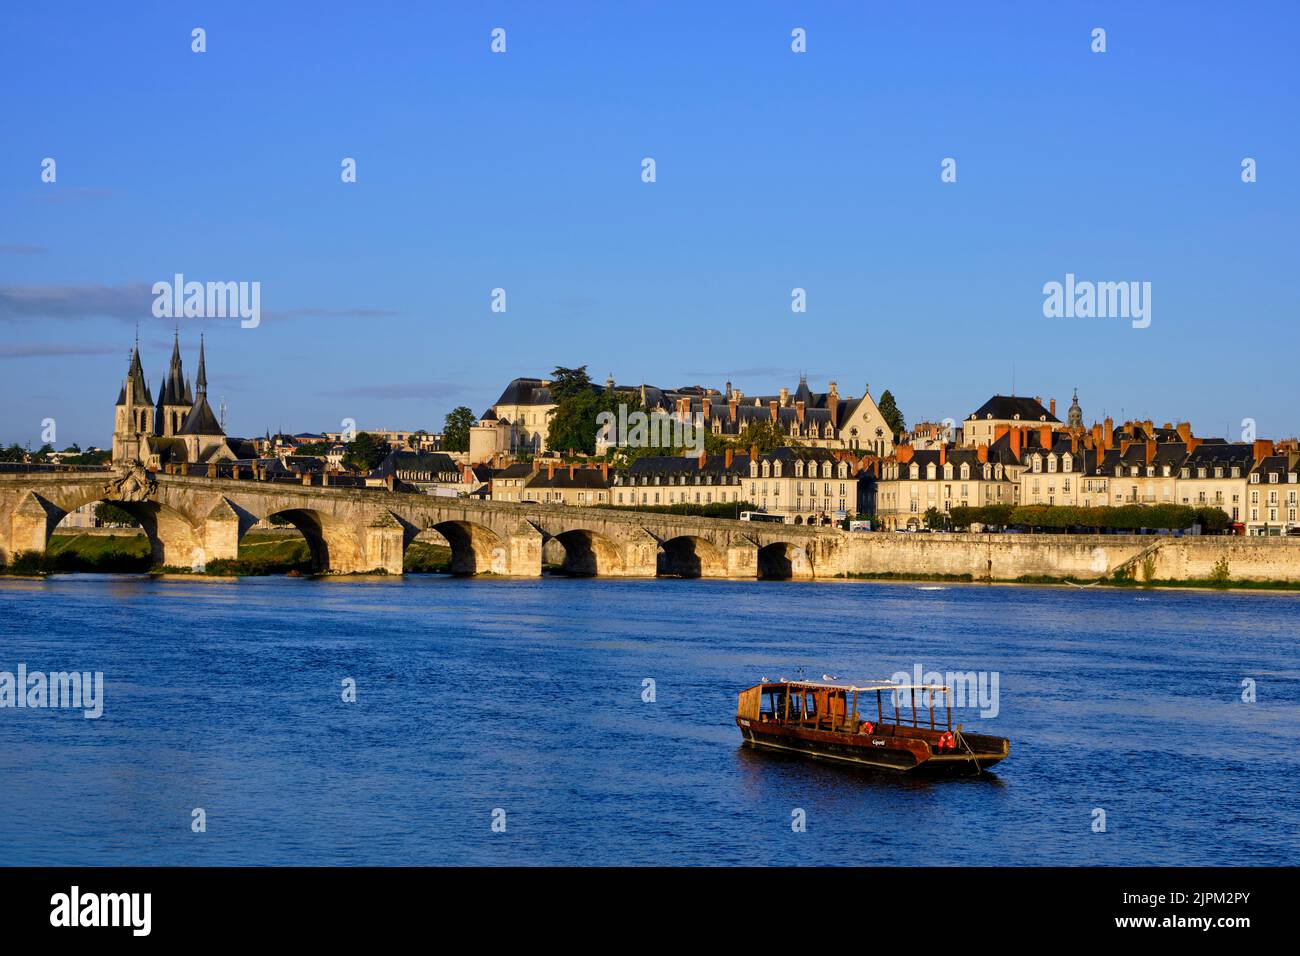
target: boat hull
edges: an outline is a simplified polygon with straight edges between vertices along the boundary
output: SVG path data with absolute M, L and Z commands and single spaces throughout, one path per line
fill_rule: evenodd
M 850 734 L 763 722 L 758 723 L 742 718 L 736 718 L 746 744 L 757 749 L 785 752 L 846 765 L 905 773 L 933 775 L 970 775 L 990 768 L 1009 755 L 1009 746 L 1004 739 L 967 734 L 966 740 L 972 743 L 973 755 L 963 748 L 953 752 L 936 752 L 925 739 L 891 734 Z

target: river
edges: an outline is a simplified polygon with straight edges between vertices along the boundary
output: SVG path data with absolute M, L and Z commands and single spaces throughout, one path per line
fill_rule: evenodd
M 0 579 L 0 670 L 103 672 L 103 715 L 93 720 L 72 709 L 0 708 L 0 861 L 7 864 L 1282 864 L 1300 853 L 1300 657 L 1296 654 L 1300 595 L 963 585 L 567 579 L 503 580 L 418 576 L 366 579 L 203 579 L 68 574 L 44 579 Z M 989 774 L 974 779 L 924 780 L 865 772 L 745 750 L 733 720 L 737 691 L 765 677 L 885 678 L 919 664 L 926 670 L 997 673 L 997 715 L 962 710 L 953 719 L 1012 740 L 1010 757 Z M 1242 701 L 1245 679 L 1254 680 L 1258 699 Z

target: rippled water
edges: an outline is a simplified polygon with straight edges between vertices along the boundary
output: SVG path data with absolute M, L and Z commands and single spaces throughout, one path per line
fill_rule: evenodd
M 67 576 L 42 581 L 0 580 L 0 670 L 102 670 L 107 698 L 102 719 L 56 710 L 0 710 L 0 862 L 8 864 L 570 864 L 1293 864 L 1300 849 L 1298 595 L 961 586 L 926 590 L 905 584 L 570 580 L 511 581 L 436 577 L 364 580 L 149 580 L 135 577 Z M 956 720 L 1012 740 L 1011 757 L 985 778 L 927 781 L 840 768 L 744 750 L 733 721 L 736 691 L 766 676 L 886 677 L 919 662 L 927 669 L 1000 672 L 1000 714 L 990 721 L 965 712 Z M 1242 703 L 1240 682 L 1258 680 L 1258 703 Z M 341 680 L 356 679 L 358 702 L 341 701 Z M 207 833 L 190 832 L 195 807 L 206 810 Z M 1106 810 L 1106 833 L 1092 833 L 1094 807 Z M 491 831 L 493 808 L 505 809 L 506 832 Z M 807 831 L 791 831 L 793 809 L 806 811 Z M 646 677 L 656 681 L 657 701 L 641 701 Z

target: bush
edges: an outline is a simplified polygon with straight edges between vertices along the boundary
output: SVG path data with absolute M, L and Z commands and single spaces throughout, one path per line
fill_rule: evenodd
M 1219 558 L 1211 572 L 1210 579 L 1216 586 L 1226 586 L 1230 578 L 1229 564 L 1226 555 Z
M 1137 531 L 1143 529 L 1177 530 L 1190 528 L 1197 520 L 1197 511 L 1188 506 L 1168 504 L 1150 506 L 1134 505 L 1085 507 L 1073 506 L 1025 505 L 1014 508 L 1007 523 L 1035 530 L 1054 530 L 1087 529 L 1101 531 Z

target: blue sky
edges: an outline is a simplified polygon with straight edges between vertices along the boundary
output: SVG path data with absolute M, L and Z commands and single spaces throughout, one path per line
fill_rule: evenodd
M 1297 396 L 1298 8 L 1295 3 L 656 3 L 256 3 L 6 4 L 0 16 L 0 440 L 38 443 L 43 418 L 56 419 L 59 442 L 108 443 L 114 401 L 138 320 L 146 374 L 156 389 L 169 355 L 173 321 L 151 316 L 149 286 L 180 271 L 189 279 L 261 282 L 263 323 L 250 330 L 229 319 L 180 319 L 188 371 L 193 374 L 199 331 L 206 333 L 211 398 L 227 402 L 231 434 L 332 429 L 349 416 L 361 427 L 436 428 L 454 405 L 486 409 L 510 378 L 586 363 L 595 379 L 774 391 L 806 371 L 814 389 L 835 378 L 843 395 L 892 389 L 908 420 L 962 417 L 998 391 L 1053 396 L 1064 406 L 1077 385 L 1086 417 L 1190 419 L 1199 434 L 1235 436 L 1245 416 L 1274 438 L 1300 431 Z M 1070 273 L 1096 281 L 1150 281 L 1153 322 L 1143 330 L 1122 319 L 1044 318 L 1042 285 Z M 340 182 L 342 158 L 357 159 L 358 183 Z M 791 288 L 807 289 L 807 313 L 790 312 Z M 808 53 L 790 52 L 792 28 L 806 28 Z M 942 158 L 957 159 L 957 183 L 939 181 Z M 1241 183 L 1242 158 L 1258 161 L 1258 183 Z M 57 183 L 40 182 L 42 158 L 57 159 Z M 190 52 L 193 27 L 207 29 L 207 53 Z M 506 29 L 507 53 L 490 53 L 492 28 Z M 1107 30 L 1107 52 L 1090 52 L 1092 28 Z M 641 182 L 641 160 L 656 159 L 657 183 Z M 506 289 L 507 313 L 489 310 L 495 287 Z

